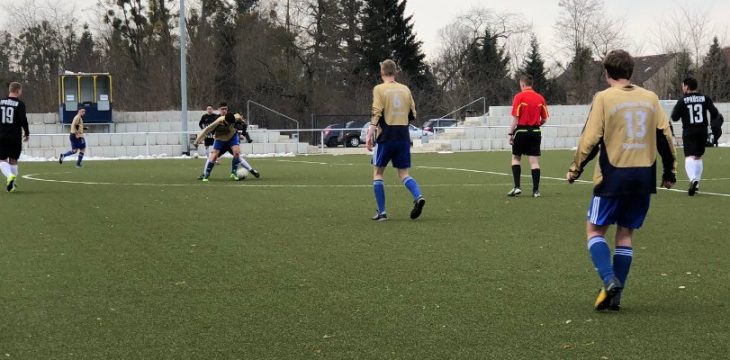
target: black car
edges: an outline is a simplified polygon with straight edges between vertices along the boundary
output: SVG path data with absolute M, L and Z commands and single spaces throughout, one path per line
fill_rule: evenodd
M 344 144 L 344 146 L 349 147 L 358 147 L 361 143 L 361 131 L 364 125 L 369 122 L 360 120 L 346 122 L 344 130 L 340 131 L 338 139 L 338 143 Z
M 342 131 L 343 125 L 341 124 L 331 124 L 324 128 L 322 143 L 328 147 L 337 147 L 339 143 L 338 139 Z
M 443 132 L 445 127 L 449 127 L 456 126 L 457 122 L 455 119 L 432 119 L 427 121 L 423 125 L 423 130 L 435 133 L 438 132 Z

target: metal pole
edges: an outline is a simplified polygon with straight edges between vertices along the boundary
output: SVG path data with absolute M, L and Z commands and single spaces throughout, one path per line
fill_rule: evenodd
M 182 145 L 183 154 L 188 155 L 190 154 L 188 135 L 188 114 L 187 91 L 187 64 L 186 60 L 187 50 L 187 36 L 185 14 L 185 0 L 180 0 L 180 13 L 179 17 L 180 37 L 180 76 L 181 98 L 181 113 Z

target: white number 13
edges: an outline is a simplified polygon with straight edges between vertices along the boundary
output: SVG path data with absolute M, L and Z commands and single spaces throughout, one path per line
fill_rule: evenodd
M 626 121 L 627 127 L 627 136 L 630 138 L 634 138 L 641 139 L 645 137 L 647 133 L 647 113 L 644 111 L 636 111 L 634 112 L 625 112 L 624 115 Z

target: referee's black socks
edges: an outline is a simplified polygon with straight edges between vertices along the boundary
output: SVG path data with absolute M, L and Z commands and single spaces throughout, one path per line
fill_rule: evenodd
M 537 191 L 539 190 L 539 186 L 541 173 L 540 168 L 536 168 L 538 169 L 532 169 L 533 190 L 533 192 Z
M 521 166 L 522 165 L 512 165 L 512 170 L 514 181 L 514 187 L 516 188 L 520 188 Z

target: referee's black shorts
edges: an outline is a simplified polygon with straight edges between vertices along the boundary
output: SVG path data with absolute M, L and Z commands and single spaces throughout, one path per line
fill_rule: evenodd
M 213 145 L 214 143 L 214 138 L 206 137 L 204 140 L 204 145 L 205 147 L 209 147 Z
M 684 151 L 685 157 L 689 156 L 693 156 L 700 157 L 704 155 L 705 151 L 708 132 L 706 127 L 702 127 L 700 128 L 684 128 L 682 136 L 683 140 Z
M 22 149 L 22 140 L 21 136 L 0 136 L 0 159 L 9 159 L 7 158 L 15 159 L 19 159 Z
M 539 127 L 517 127 L 515 130 L 513 137 L 512 154 L 519 156 L 525 155 L 532 156 L 541 156 L 541 132 Z

